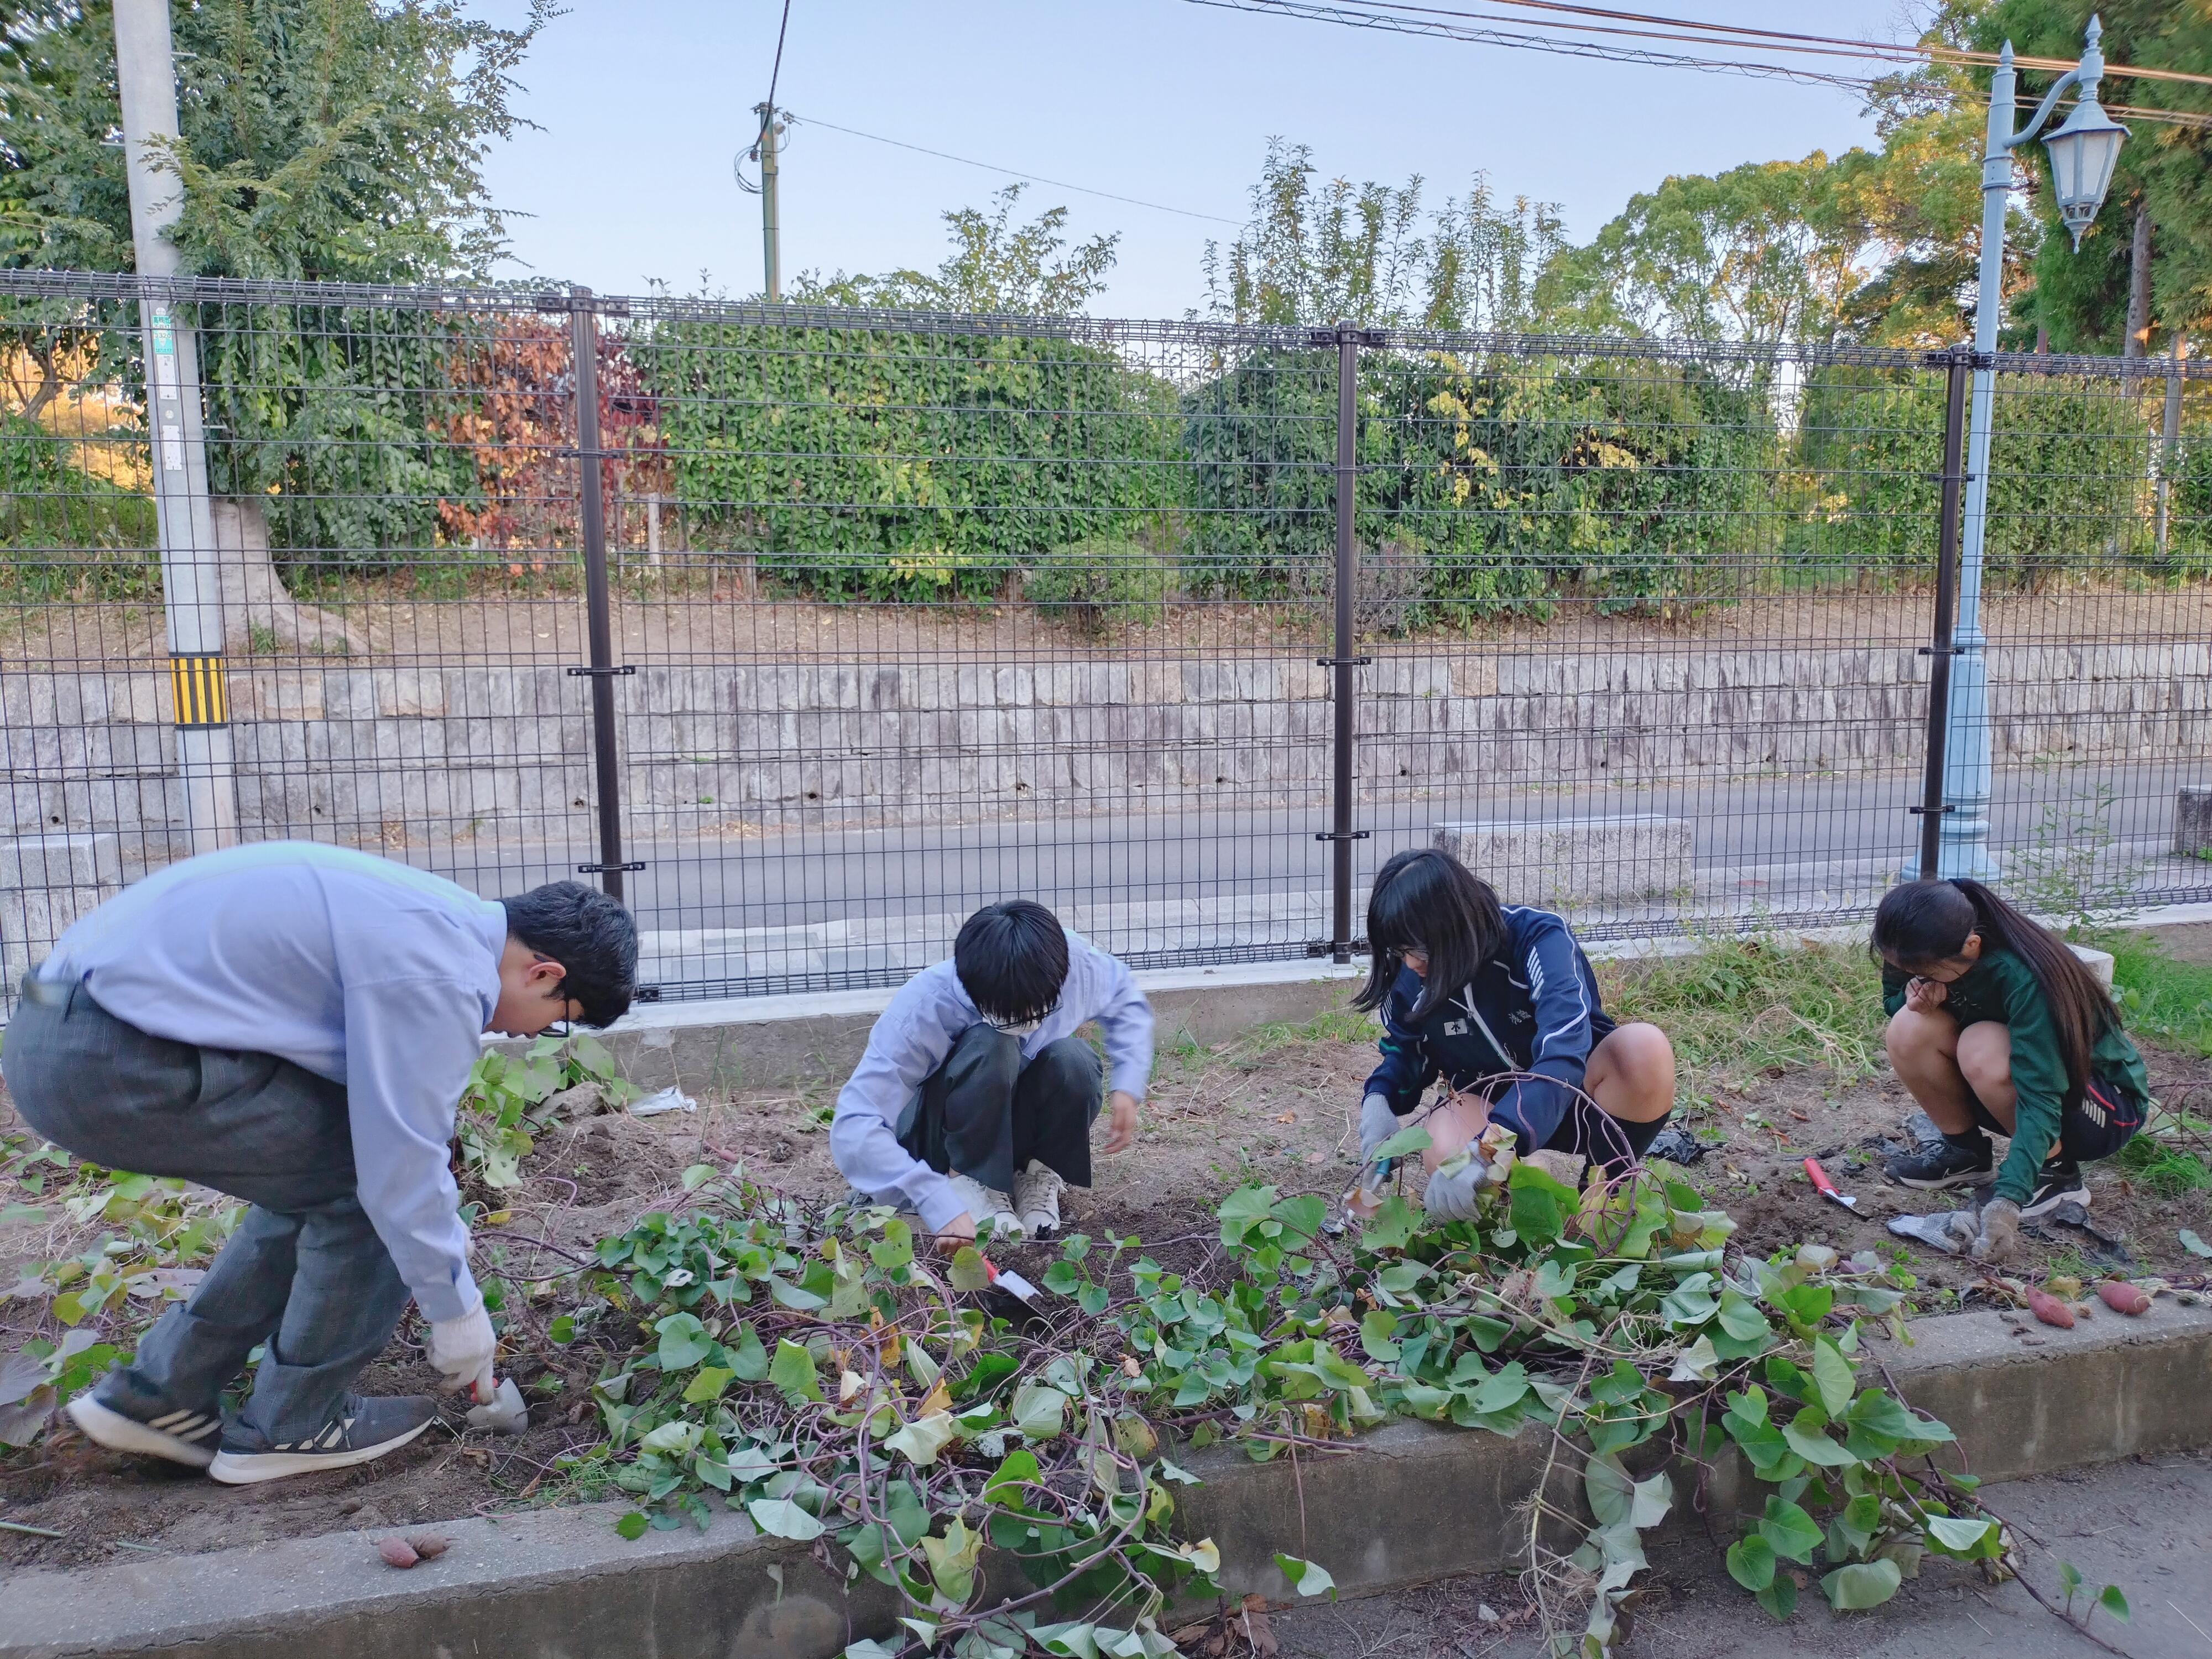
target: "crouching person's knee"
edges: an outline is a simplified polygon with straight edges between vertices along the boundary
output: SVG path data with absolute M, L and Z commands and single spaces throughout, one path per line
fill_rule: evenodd
M 1079 1100 L 1089 1112 L 1095 1115 L 1103 1097 L 1103 1069 L 1098 1055 L 1087 1042 L 1071 1036 L 1047 1044 L 1030 1063 L 1027 1073 L 1036 1074 L 1036 1082 L 1055 1097 Z

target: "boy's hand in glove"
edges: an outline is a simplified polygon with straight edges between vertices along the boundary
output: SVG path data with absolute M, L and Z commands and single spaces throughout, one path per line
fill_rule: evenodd
M 469 1312 L 451 1320 L 430 1322 L 426 1348 L 430 1363 L 444 1376 L 447 1390 L 474 1389 L 479 1400 L 489 1401 L 495 1387 L 494 1370 L 496 1342 L 488 1315 L 480 1298 Z
M 1376 1149 L 1400 1129 L 1401 1124 L 1384 1095 L 1369 1094 L 1364 1098 L 1359 1120 L 1360 1154 L 1362 1167 L 1373 1163 Z
M 1978 1230 L 1968 1246 L 1968 1254 L 1976 1260 L 1999 1263 L 2008 1261 L 2017 1255 L 2020 1242 L 2021 1211 L 2015 1200 L 1999 1197 L 1984 1205 L 1978 1216 Z

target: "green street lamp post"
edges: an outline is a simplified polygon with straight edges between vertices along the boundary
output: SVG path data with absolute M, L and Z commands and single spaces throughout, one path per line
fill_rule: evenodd
M 1993 408 L 1994 366 L 2002 304 L 2002 281 L 2007 204 L 2013 180 L 2012 152 L 2040 133 L 2065 91 L 2079 88 L 2079 101 L 2063 124 L 2045 137 L 2061 216 L 2076 246 L 2104 201 L 2125 132 L 2099 105 L 2095 93 L 2104 71 L 2100 21 L 2091 18 L 2080 63 L 2051 87 L 2026 125 L 2014 131 L 2016 75 L 2012 44 L 2006 42 L 1992 81 L 1983 180 L 1984 204 L 1956 627 L 1954 632 L 1945 757 L 1945 806 L 1940 839 L 1938 875 L 1988 879 L 2000 873 L 1989 849 L 1991 761 L 1987 708 L 1986 640 L 1979 622 Z

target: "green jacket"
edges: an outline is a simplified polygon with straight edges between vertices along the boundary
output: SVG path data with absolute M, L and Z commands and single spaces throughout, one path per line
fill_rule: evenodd
M 1943 1006 L 1963 1027 L 1991 1020 L 2009 1027 L 2012 1079 L 2017 1092 L 2014 1132 L 1996 1184 L 1998 1194 L 2025 1204 L 2033 1191 L 2036 1176 L 2057 1140 L 2069 1082 L 2046 1001 L 2028 965 L 2012 951 L 1989 951 L 1960 978 L 1948 985 Z M 2148 1081 L 2140 1054 L 2117 1023 L 2102 1031 L 2093 1048 L 2092 1074 L 2121 1086 L 2139 1100 L 2148 1100 Z M 1884 965 L 1884 1007 L 1893 1016 L 1904 1005 L 1907 975 Z

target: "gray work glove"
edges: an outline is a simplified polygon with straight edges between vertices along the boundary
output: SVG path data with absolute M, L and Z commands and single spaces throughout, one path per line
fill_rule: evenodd
M 2011 1260 L 2019 1253 L 2021 1215 L 2019 1204 L 2010 1199 L 2000 1198 L 1990 1200 L 1979 1212 L 1978 1232 L 1968 1246 L 1968 1253 L 1974 1260 L 1999 1263 Z
M 1361 1162 L 1363 1168 L 1374 1161 L 1376 1150 L 1401 1127 L 1401 1121 L 1392 1110 L 1385 1096 L 1370 1093 L 1364 1097 L 1360 1112 L 1359 1127 Z
M 1471 1147 L 1432 1173 L 1424 1192 L 1424 1207 L 1431 1218 L 1446 1221 L 1469 1220 L 1477 1215 L 1477 1198 L 1483 1188 L 1492 1183 L 1493 1171 L 1489 1164 Z

